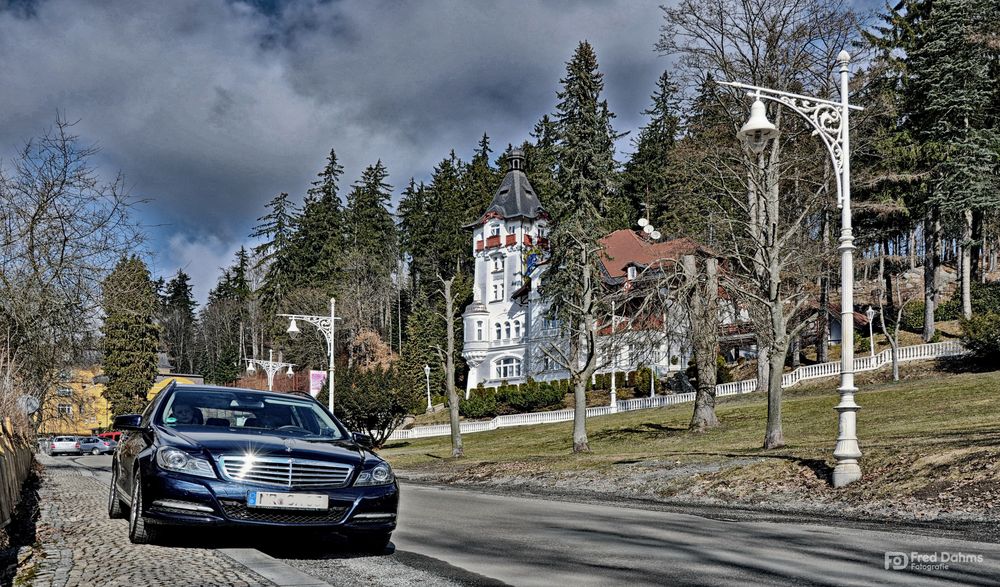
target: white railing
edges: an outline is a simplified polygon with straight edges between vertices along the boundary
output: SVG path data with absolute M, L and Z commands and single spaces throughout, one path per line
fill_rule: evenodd
M 498 416 L 488 421 L 462 422 L 460 427 L 462 434 L 486 431 L 507 427 L 572 421 L 574 413 L 572 409 L 554 411 L 526 413 Z M 942 342 L 902 347 L 898 350 L 898 362 L 932 359 L 958 355 L 966 352 L 959 342 Z M 617 401 L 616 407 L 618 412 L 656 408 L 694 401 L 695 393 L 683 393 Z M 840 375 L 841 363 L 837 361 L 800 367 L 782 376 L 782 388 L 791 387 L 802 381 Z M 432 425 L 394 431 L 389 440 L 403 440 L 436 436 L 446 436 L 451 434 L 450 425 Z M 873 356 L 865 356 L 854 360 L 854 372 L 875 370 L 892 363 L 892 350 L 888 349 Z M 717 397 L 748 393 L 757 390 L 757 381 L 753 379 L 720 384 L 716 388 Z M 587 408 L 587 418 L 615 413 L 610 406 Z

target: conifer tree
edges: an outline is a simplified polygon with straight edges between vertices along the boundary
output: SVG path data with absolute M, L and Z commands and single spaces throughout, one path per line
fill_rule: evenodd
M 319 287 L 331 295 L 339 277 L 338 263 L 342 255 L 344 238 L 342 205 L 338 193 L 339 180 L 344 168 L 339 164 L 335 151 L 331 149 L 325 166 L 307 194 L 302 212 L 296 221 L 296 231 L 292 237 L 294 284 Z
M 259 257 L 258 266 L 267 269 L 261 290 L 262 302 L 269 313 L 273 314 L 277 309 L 281 301 L 290 289 L 294 276 L 294 263 L 291 244 L 296 228 L 296 211 L 294 206 L 288 199 L 288 194 L 282 191 L 267 204 L 269 212 L 258 219 L 258 223 L 249 237 L 264 239 L 261 243 L 254 247 L 253 252 Z
M 597 58 L 590 44 L 585 41 L 580 43 L 572 59 L 568 62 L 555 118 L 558 139 L 556 175 L 560 189 L 548 198 L 553 220 L 551 235 L 552 256 L 543 279 L 543 294 L 549 304 L 549 314 L 560 321 L 562 334 L 568 342 L 568 348 L 554 346 L 545 351 L 569 371 L 575 394 L 573 452 L 589 451 L 586 429 L 586 386 L 597 367 L 597 329 L 599 317 L 604 310 L 600 290 L 600 238 L 608 231 L 615 169 L 613 146 L 615 137 L 606 101 L 602 99 L 603 75 L 598 70 Z
M 184 372 L 194 372 L 195 353 L 193 347 L 196 322 L 194 312 L 196 305 L 193 296 L 189 276 L 180 268 L 177 273 L 166 285 L 161 319 L 164 343 L 176 370 Z
M 105 315 L 102 327 L 103 341 L 103 370 L 108 379 L 104 394 L 114 415 L 139 412 L 146 404 L 147 393 L 154 383 L 157 372 L 157 359 L 159 331 L 155 321 L 157 310 L 157 300 L 147 266 L 137 256 L 121 259 L 102 284 L 102 307 Z

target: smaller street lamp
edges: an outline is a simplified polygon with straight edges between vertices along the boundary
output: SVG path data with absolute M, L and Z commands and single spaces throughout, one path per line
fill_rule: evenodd
M 425 376 L 426 382 L 427 406 L 427 411 L 428 413 L 432 411 L 432 407 L 430 389 L 429 377 L 431 370 L 430 366 L 425 364 L 424 369 Z
M 866 316 L 867 316 L 870 334 L 870 356 L 874 358 L 875 352 L 874 352 L 873 329 L 873 321 L 876 313 L 873 308 L 869 306 L 866 311 Z
M 243 360 L 247 362 L 246 372 L 252 376 L 256 373 L 256 366 L 260 366 L 265 372 L 267 376 L 268 388 L 270 392 L 273 388 L 274 375 L 281 369 L 287 367 L 286 376 L 290 378 L 294 375 L 292 368 L 294 364 L 273 360 L 273 349 L 269 349 L 269 360 L 247 358 Z

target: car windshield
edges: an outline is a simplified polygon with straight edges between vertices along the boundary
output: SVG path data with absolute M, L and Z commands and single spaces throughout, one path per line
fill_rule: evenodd
M 176 428 L 210 428 L 252 433 L 275 435 L 321 440 L 341 439 L 346 437 L 345 432 L 314 401 L 288 396 L 272 396 L 223 390 L 200 390 L 196 391 L 176 391 L 159 414 L 159 424 Z

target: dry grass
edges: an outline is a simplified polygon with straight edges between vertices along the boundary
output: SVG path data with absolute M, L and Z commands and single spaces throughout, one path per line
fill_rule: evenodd
M 911 510 L 960 511 L 965 507 L 984 509 L 1000 492 L 1000 373 L 946 373 L 934 370 L 931 363 L 904 364 L 903 381 L 893 384 L 884 372 L 860 374 L 858 428 L 865 478 L 841 492 L 829 488 L 828 479 L 834 460 L 831 453 L 837 433 L 835 378 L 786 390 L 783 403 L 783 427 L 787 446 L 777 450 L 761 450 L 766 418 L 766 399 L 754 394 L 720 400 L 717 411 L 723 426 L 702 434 L 687 431 L 692 405 L 624 413 L 587 420 L 591 453 L 571 454 L 571 423 L 505 429 L 463 436 L 466 458 L 450 459 L 450 440 L 446 437 L 390 444 L 381 452 L 398 468 L 411 474 L 461 481 L 487 481 L 496 477 L 533 478 L 541 484 L 574 478 L 600 478 L 627 485 L 633 482 L 628 471 L 655 469 L 663 473 L 657 481 L 633 488 L 633 492 L 655 497 L 690 496 L 719 500 L 804 499 L 906 502 Z

